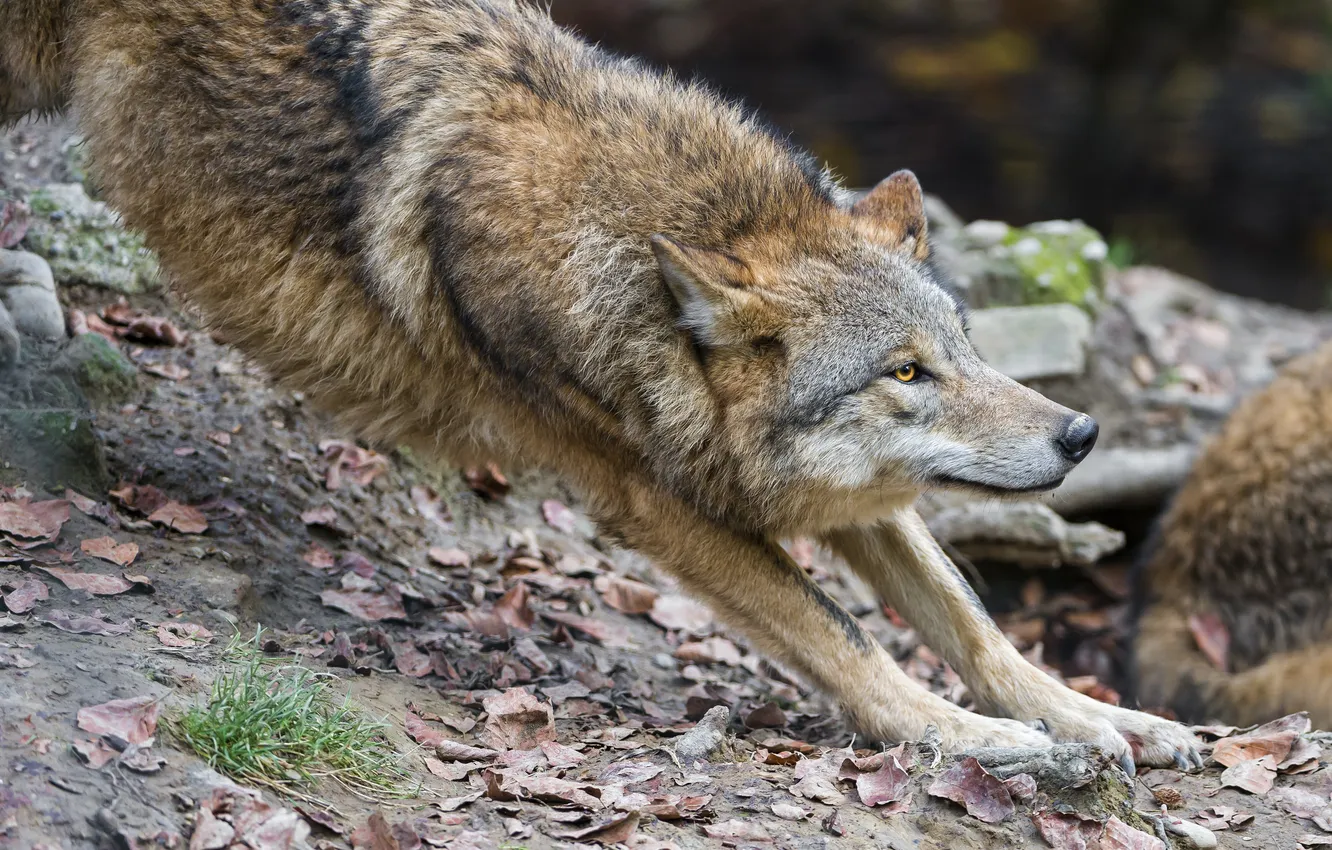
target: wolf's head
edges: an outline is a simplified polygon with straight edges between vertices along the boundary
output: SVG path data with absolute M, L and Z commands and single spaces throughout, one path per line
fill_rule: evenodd
M 724 252 L 700 249 L 658 235 L 653 241 L 658 263 L 679 307 L 679 323 L 692 334 L 724 422 L 725 439 L 768 487 L 803 487 L 833 493 L 882 492 L 893 495 L 933 486 L 964 487 L 998 494 L 1052 489 L 1090 451 L 1098 433 L 1096 423 L 1003 376 L 982 361 L 967 338 L 964 312 L 930 268 L 921 188 L 911 172 L 897 172 L 853 205 L 835 210 L 827 221 L 781 234 L 766 234 Z

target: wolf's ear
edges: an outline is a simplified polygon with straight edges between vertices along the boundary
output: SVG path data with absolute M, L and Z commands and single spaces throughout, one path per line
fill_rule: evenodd
M 729 254 L 687 245 L 661 234 L 651 236 L 651 244 L 663 277 L 680 309 L 680 326 L 690 331 L 700 344 L 712 347 L 740 342 L 746 339 L 744 315 L 758 306 L 759 296 L 752 291 L 755 280 L 752 270 L 745 262 Z
M 915 175 L 910 170 L 900 170 L 879 182 L 874 188 L 853 205 L 852 213 L 872 221 L 882 241 L 922 261 L 928 258 L 927 224 L 921 187 Z

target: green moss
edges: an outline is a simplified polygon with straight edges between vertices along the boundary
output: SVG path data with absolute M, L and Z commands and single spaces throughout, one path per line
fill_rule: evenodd
M 69 343 L 54 365 L 54 370 L 69 377 L 83 392 L 94 405 L 110 405 L 122 403 L 130 398 L 137 387 L 137 369 L 109 341 L 97 334 L 83 334 Z
M 1103 268 L 1107 255 L 1106 244 L 1095 230 L 1080 222 L 1044 222 L 1010 230 L 999 244 L 1020 274 L 1022 304 L 1069 303 L 1088 308 L 1094 307 L 1098 301 Z
M 57 184 L 37 190 L 28 199 L 34 217 L 24 242 L 25 247 L 47 259 L 57 282 L 95 285 L 128 294 L 155 289 L 160 285 L 158 267 L 154 256 L 145 246 L 141 236 L 123 228 L 118 219 L 105 205 L 91 200 L 79 184 Z

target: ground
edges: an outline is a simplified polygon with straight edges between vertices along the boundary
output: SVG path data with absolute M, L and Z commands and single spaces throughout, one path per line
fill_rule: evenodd
M 140 373 L 134 390 L 91 416 L 97 460 L 77 490 L 35 475 L 36 457 L 0 447 L 0 577 L 9 614 L 0 619 L 0 833 L 17 847 L 247 847 L 258 850 L 298 846 L 305 829 L 313 846 L 533 848 L 620 843 L 635 847 L 900 847 L 1154 847 L 1148 815 L 1169 801 L 1172 815 L 1217 826 L 1221 847 L 1292 847 L 1328 813 L 1332 776 L 1317 760 L 1319 741 L 1296 725 L 1276 732 L 1303 757 L 1262 796 L 1222 785 L 1215 762 L 1199 775 L 1145 769 L 1131 782 L 1106 769 L 1079 791 L 1040 775 L 1034 792 L 913 744 L 887 757 L 853 735 L 824 700 L 766 663 L 641 559 L 607 545 L 583 516 L 575 496 L 545 473 L 441 468 L 386 446 L 362 446 L 207 333 L 182 303 L 165 293 L 121 297 L 96 288 L 64 287 L 60 295 L 76 326 L 104 331 Z M 403 774 L 388 795 L 326 777 L 309 781 L 233 776 L 235 783 L 263 791 L 271 810 L 249 800 L 182 740 L 179 721 L 193 707 L 207 705 L 217 679 L 253 664 L 234 644 L 257 636 L 257 651 L 278 678 L 294 664 L 319 673 L 358 716 L 382 721 Z M 1099 580 L 995 576 L 1015 642 L 1069 673 L 1100 674 L 1113 644 L 1119 573 L 1110 569 Z M 793 540 L 792 553 L 920 679 L 950 699 L 966 702 L 965 690 L 914 635 L 819 551 Z M 10 186 L 65 178 L 64 131 L 46 129 L 0 140 L 0 154 L 37 141 L 3 166 Z M 676 763 L 679 737 L 718 704 L 730 709 L 726 739 L 710 756 Z M 24 405 L 17 389 L 58 359 L 65 345 L 28 345 L 19 368 L 0 378 L 0 394 Z M 126 340 L 128 321 L 165 318 L 184 340 L 164 328 Z M 1105 682 L 1085 678 L 1075 684 L 1111 700 Z M 1088 844 L 1065 835 L 1082 821 L 1087 816 Z M 966 809 L 941 795 L 967 798 Z

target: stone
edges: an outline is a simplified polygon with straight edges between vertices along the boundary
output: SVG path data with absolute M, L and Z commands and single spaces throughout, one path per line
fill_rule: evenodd
M 81 184 L 50 184 L 32 193 L 28 201 L 33 215 L 23 245 L 49 262 L 56 281 L 61 284 L 87 284 L 129 294 L 156 289 L 161 284 L 156 259 L 146 248 L 140 236 L 124 229 L 118 216 L 104 204 L 90 198 Z
M 65 325 L 63 313 L 56 295 L 54 280 L 48 264 L 39 256 L 28 252 L 0 250 L 0 304 L 6 308 L 17 332 L 49 340 L 63 339 L 65 335 Z
M 17 363 L 21 349 L 21 345 L 17 330 L 13 321 L 6 308 L 0 303 L 0 370 L 4 369 Z
M 7 469 L 17 469 L 19 479 L 44 488 L 72 488 L 82 492 L 103 492 L 110 482 L 104 454 L 87 413 L 78 409 L 18 408 L 0 408 L 0 460 Z
M 1091 339 L 1092 323 L 1085 310 L 1070 304 L 1049 304 L 1020 307 L 1002 307 L 977 310 L 970 315 L 971 339 L 980 355 L 995 369 L 1017 381 L 1081 375 L 1085 371 L 1088 347 Z
M 1052 303 L 1070 303 L 1093 311 L 1101 302 L 1108 247 L 1097 232 L 1080 221 L 1047 221 L 1016 228 L 999 221 L 976 220 L 958 228 L 953 221 L 930 233 L 935 264 L 960 289 L 973 307 L 1010 306 Z
M 99 334 L 87 333 L 76 337 L 63 349 L 52 365 L 52 372 L 68 377 L 80 388 L 94 407 L 119 405 L 131 399 L 138 388 L 138 370 L 115 346 Z

